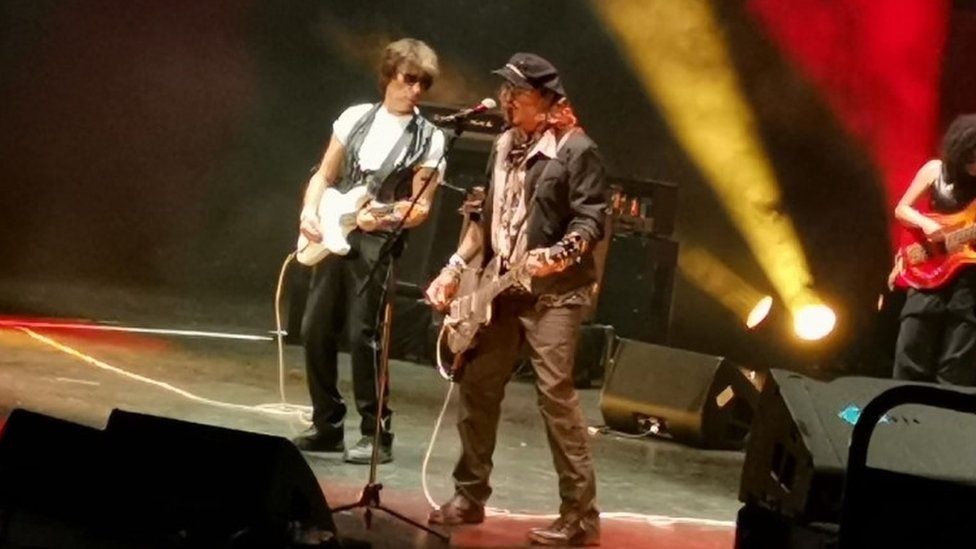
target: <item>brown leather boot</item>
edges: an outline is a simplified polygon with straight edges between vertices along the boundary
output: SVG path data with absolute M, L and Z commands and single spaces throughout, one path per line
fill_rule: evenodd
M 529 530 L 528 538 L 532 544 L 552 546 L 595 546 L 600 544 L 600 530 L 598 516 L 591 519 L 568 519 L 561 516 L 547 527 Z
M 475 524 L 483 522 L 485 514 L 484 507 L 478 503 L 471 500 L 460 493 L 456 493 L 453 498 L 441 506 L 439 509 L 431 511 L 428 518 L 428 523 L 449 526 L 464 524 Z

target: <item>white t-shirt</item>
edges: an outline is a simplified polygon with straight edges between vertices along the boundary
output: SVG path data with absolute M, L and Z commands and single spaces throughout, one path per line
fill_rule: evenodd
M 385 107 L 381 106 L 377 111 L 372 124 L 368 130 L 359 152 L 359 164 L 361 169 L 367 171 L 378 170 L 401 136 L 411 120 L 412 115 L 396 115 L 389 112 Z M 333 124 L 333 135 L 345 146 L 355 124 L 372 108 L 373 104 L 366 103 L 353 106 L 345 110 Z M 417 167 L 436 168 L 444 153 L 444 134 L 439 130 L 434 130 L 429 148 Z M 400 157 L 407 153 L 405 149 Z

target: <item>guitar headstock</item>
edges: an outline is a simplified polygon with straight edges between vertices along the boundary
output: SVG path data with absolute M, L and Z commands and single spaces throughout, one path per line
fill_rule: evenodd
M 574 263 L 579 263 L 587 248 L 587 243 L 582 237 L 575 233 L 571 233 L 546 250 L 544 257 L 546 262 L 551 266 L 555 266 L 555 269 L 551 270 L 546 269 L 547 273 L 560 272 L 571 266 Z M 515 275 L 520 283 L 526 288 L 531 288 L 531 278 L 525 269 L 518 269 L 518 274 Z
M 549 248 L 547 253 L 548 259 L 552 262 L 569 262 L 574 261 L 578 263 L 581 259 L 587 248 L 587 243 L 581 236 L 576 233 L 570 233 L 554 245 Z
M 556 265 L 555 269 L 544 268 L 545 273 L 561 272 L 574 263 L 578 263 L 582 260 L 582 256 L 588 248 L 588 242 L 576 233 L 570 233 L 554 245 L 544 249 L 544 261 L 548 263 L 550 267 Z M 517 267 L 509 271 L 522 287 L 527 289 L 531 288 L 531 281 L 533 277 L 528 274 L 527 266 L 529 261 L 525 260 Z M 533 250 L 530 255 L 538 253 L 542 250 Z

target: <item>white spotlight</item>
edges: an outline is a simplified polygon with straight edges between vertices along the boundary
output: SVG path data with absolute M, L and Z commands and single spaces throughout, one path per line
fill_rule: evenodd
M 751 330 L 755 328 L 767 318 L 770 312 L 773 302 L 773 298 L 767 295 L 758 301 L 748 314 L 746 321 L 746 327 Z
M 805 340 L 812 341 L 821 339 L 831 333 L 835 326 L 836 322 L 836 315 L 828 306 L 821 304 L 808 305 L 801 308 L 794 314 L 794 331 L 799 338 Z

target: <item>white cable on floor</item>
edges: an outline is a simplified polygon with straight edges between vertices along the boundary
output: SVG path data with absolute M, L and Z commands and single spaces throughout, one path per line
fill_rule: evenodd
M 640 439 L 650 437 L 655 431 L 651 426 L 644 432 L 635 434 L 614 430 L 606 426 L 601 426 L 599 427 L 588 427 L 588 432 L 590 435 L 599 434 L 611 434 L 621 438 L 634 439 Z
M 441 410 L 436 422 L 423 462 L 421 476 L 423 490 L 426 498 L 431 507 L 436 510 L 440 507 L 433 499 L 429 491 L 427 481 L 427 470 L 428 464 L 434 445 L 438 433 L 444 416 L 452 395 L 455 384 L 453 382 L 449 384 Z
M 224 408 L 269 414 L 279 416 L 292 417 L 307 425 L 311 424 L 311 416 L 312 410 L 310 406 L 292 404 L 287 402 L 285 392 L 285 376 L 283 343 L 281 325 L 280 302 L 285 272 L 296 254 L 292 253 L 286 257 L 280 272 L 275 294 L 275 314 L 278 351 L 278 383 L 280 402 L 252 406 L 220 401 L 199 396 L 178 387 L 127 371 L 85 354 L 69 346 L 36 332 L 25 326 L 12 326 L 30 336 L 30 337 L 98 368 L 118 374 L 140 382 L 150 384 L 175 393 L 183 397 L 196 402 Z
M 427 469 L 429 461 L 441 424 L 449 403 L 454 388 L 456 384 L 452 381 L 448 387 L 440 412 L 437 418 L 425 456 L 422 464 L 421 479 L 423 491 L 426 498 L 432 509 L 436 510 L 441 508 L 433 499 L 429 491 L 427 481 Z M 435 357 L 439 371 L 444 372 L 443 368 L 441 354 L 441 348 L 442 338 L 446 327 L 442 325 L 436 342 L 435 353 Z
M 137 381 L 155 386 L 173 392 L 190 400 L 200 403 L 224 408 L 263 413 L 280 416 L 289 416 L 296 417 L 301 421 L 300 410 L 282 407 L 281 403 L 265 404 L 252 406 L 225 402 L 198 396 L 178 387 L 118 368 L 81 352 L 71 347 L 46 336 L 37 333 L 27 327 L 16 327 L 32 338 L 100 369 L 112 372 Z
M 310 406 L 291 404 L 287 402 L 285 391 L 285 381 L 284 348 L 280 306 L 285 274 L 289 265 L 296 255 L 293 251 L 286 258 L 280 270 L 275 293 L 275 312 L 278 370 L 278 378 L 280 403 L 275 406 L 281 410 L 296 413 L 301 421 L 307 425 L 311 425 L 312 410 Z
M 282 403 L 286 403 L 283 347 L 284 349 L 282 329 L 280 303 L 283 286 L 284 277 L 288 266 L 295 256 L 295 252 L 291 252 L 286 258 L 281 268 L 277 282 L 275 294 L 275 308 L 276 336 L 279 378 L 279 395 Z

